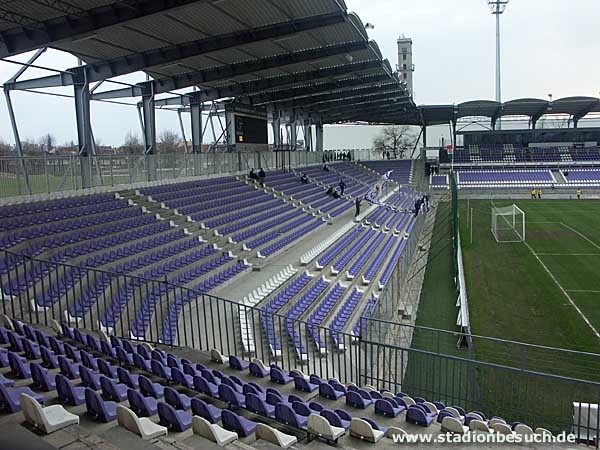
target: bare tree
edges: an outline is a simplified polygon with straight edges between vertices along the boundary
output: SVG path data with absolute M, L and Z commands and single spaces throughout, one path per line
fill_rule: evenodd
M 415 145 L 417 137 L 410 126 L 403 125 L 405 126 L 386 126 L 378 136 L 373 140 L 373 149 L 381 153 L 383 159 L 388 158 L 400 159 L 403 158 L 407 150 Z
M 13 150 L 13 146 L 9 144 L 1 138 L 0 139 L 0 156 L 7 156 L 11 155 Z
M 158 149 L 160 153 L 175 153 L 177 150 L 177 146 L 180 140 L 178 134 L 171 130 L 164 130 L 159 134 Z
M 143 154 L 144 148 L 142 144 L 138 135 L 131 131 L 129 131 L 125 137 L 125 139 L 123 147 L 125 148 L 127 153 L 133 155 L 138 154 Z

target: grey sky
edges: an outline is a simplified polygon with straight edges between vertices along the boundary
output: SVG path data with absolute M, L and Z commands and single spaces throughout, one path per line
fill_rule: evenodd
M 453 103 L 476 99 L 492 99 L 494 95 L 494 20 L 483 0 L 346 0 L 349 9 L 357 13 L 365 23 L 370 22 L 376 26 L 368 34 L 378 42 L 384 56 L 395 66 L 397 62 L 396 39 L 402 33 L 413 38 L 414 62 L 416 66 L 414 87 L 416 104 Z M 600 60 L 597 56 L 600 50 L 597 29 L 600 12 L 600 0 L 512 0 L 502 18 L 503 36 L 503 99 L 527 97 L 547 98 L 547 93 L 553 93 L 554 99 L 576 95 L 600 96 Z M 76 140 L 74 110 L 71 99 L 15 92 L 13 99 L 23 139 L 35 139 L 48 132 L 54 134 L 59 143 Z M 136 108 L 93 102 L 92 119 L 95 136 L 105 144 L 119 145 L 129 130 L 140 133 Z M 356 148 L 369 147 L 375 130 L 360 128 L 326 128 L 325 146 Z M 50 50 L 39 60 L 39 64 L 65 69 L 76 64 L 74 57 Z M 158 112 L 157 119 L 158 131 L 165 129 L 179 130 L 176 113 Z M 0 100 L 0 138 L 13 142 L 3 96 Z M 15 65 L 0 62 L 0 81 L 5 82 L 19 67 Z M 142 81 L 143 73 L 120 78 L 129 82 Z M 438 132 L 428 137 L 431 144 L 437 143 Z M 52 92 L 71 94 L 71 89 L 60 89 Z M 32 71 L 31 75 L 42 76 L 48 72 Z M 13 59 L 25 61 L 28 54 Z

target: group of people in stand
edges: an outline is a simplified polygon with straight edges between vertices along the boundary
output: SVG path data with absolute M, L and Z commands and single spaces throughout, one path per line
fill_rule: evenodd
M 415 200 L 413 211 L 414 215 L 417 216 L 421 210 L 427 213 L 430 209 L 429 195 L 426 192 L 423 196 Z
M 323 163 L 325 164 L 326 162 L 335 161 L 351 161 L 352 159 L 352 155 L 350 151 L 346 152 L 341 152 L 327 153 L 329 152 L 324 153 L 323 158 Z
M 266 177 L 266 175 L 263 169 L 264 168 L 260 168 L 258 173 L 255 172 L 253 167 L 249 173 L 248 178 L 252 180 L 256 181 L 262 186 L 264 186 L 264 181 Z
M 531 191 L 531 199 L 542 199 L 543 192 L 541 188 L 533 188 Z M 581 197 L 583 192 L 581 188 L 577 188 L 576 193 L 577 199 L 581 199 Z M 552 189 L 554 189 L 554 185 L 552 185 Z

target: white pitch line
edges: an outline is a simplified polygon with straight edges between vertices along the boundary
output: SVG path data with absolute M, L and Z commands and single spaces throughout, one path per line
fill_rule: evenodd
M 537 255 L 542 256 L 600 256 L 600 253 L 537 253 Z
M 524 242 L 527 247 L 534 256 L 549 275 L 555 283 L 560 289 L 569 302 L 582 318 L 599 340 L 600 338 L 600 334 L 577 305 L 575 303 L 572 299 L 567 292 L 548 268 L 527 242 Z
M 585 240 L 587 241 L 591 244 L 598 249 L 600 249 L 600 245 L 599 245 L 580 232 L 576 230 L 568 225 L 562 222 L 560 222 L 562 226 L 577 234 Z
M 600 290 L 579 290 L 569 289 L 568 292 L 581 293 L 600 293 Z

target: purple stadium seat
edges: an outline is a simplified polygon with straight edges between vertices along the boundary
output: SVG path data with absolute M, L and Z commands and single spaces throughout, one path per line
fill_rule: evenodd
M 58 367 L 58 359 L 52 351 L 48 348 L 44 346 L 40 346 L 40 350 L 42 362 L 43 362 L 43 366 L 50 369 L 54 369 Z
M 295 387 L 295 389 L 305 392 L 311 393 L 319 389 L 319 384 L 315 384 L 311 383 L 303 377 L 294 377 Z
M 100 373 L 109 378 L 113 379 L 117 379 L 117 370 L 121 368 L 113 366 L 109 363 L 103 359 L 98 358 L 98 366 Z
M 115 420 L 117 415 L 116 411 L 117 403 L 110 401 L 104 401 L 99 394 L 89 388 L 85 388 L 85 401 L 88 413 L 95 419 L 102 422 L 111 422 Z M 104 377 L 102 378 L 108 380 L 108 378 Z
M 185 374 L 182 370 L 176 367 L 171 367 L 171 373 L 173 382 L 181 385 L 189 389 L 193 389 L 194 385 L 193 376 Z
M 159 421 L 160 425 L 167 427 L 169 431 L 181 432 L 190 428 L 192 423 L 192 416 L 186 412 L 181 410 L 177 410 L 170 405 L 165 403 L 158 403 L 158 412 L 160 420 Z
M 234 355 L 230 355 L 229 358 L 229 364 L 230 368 L 241 371 L 243 370 L 247 370 L 250 364 L 249 362 L 242 360 Z
M 176 390 L 170 387 L 164 387 L 164 398 L 167 403 L 172 406 L 176 409 L 186 411 L 190 409 L 191 398 L 185 394 L 177 392 Z
M 121 367 L 118 367 L 116 373 L 117 371 L 117 377 L 120 382 L 130 388 L 135 389 L 139 389 L 139 379 L 140 375 L 132 374 L 127 370 Z
M 362 396 L 359 392 L 353 391 L 349 391 L 346 395 L 346 405 L 351 406 L 357 408 L 364 409 L 368 407 L 374 401 L 371 399 L 367 399 Z
M 81 360 L 82 364 L 86 367 L 92 370 L 97 371 L 98 369 L 98 364 L 97 362 L 98 358 L 93 357 L 90 353 L 84 350 L 80 351 Z
M 256 377 L 263 378 L 270 374 L 270 369 L 261 367 L 262 366 L 253 361 L 249 365 L 249 370 L 250 374 Z
M 133 389 L 128 389 L 127 394 L 128 401 L 131 409 L 135 412 L 138 417 L 149 417 L 157 414 L 158 408 L 158 400 L 152 397 L 145 397 L 140 393 Z
M 430 413 L 424 406 L 416 404 L 418 405 L 413 405 L 408 408 L 406 414 L 406 421 L 414 424 L 427 427 L 433 422 L 434 415 Z
M 8 352 L 8 357 L 10 368 L 10 375 L 15 378 L 22 379 L 26 379 L 31 378 L 31 372 L 29 367 L 27 364 L 27 359 L 18 355 L 13 352 Z
M 284 403 L 280 403 L 275 406 L 275 416 L 276 420 L 296 428 L 305 428 L 308 420 L 308 418 L 297 414 L 290 405 Z
M 194 389 L 199 392 L 214 398 L 218 398 L 219 396 L 218 390 L 218 386 L 215 385 L 206 380 L 203 376 L 198 375 L 194 377 Z
M 151 373 L 163 379 L 168 381 L 172 381 L 171 369 L 167 367 L 162 363 L 155 359 L 150 360 L 151 369 Z
M 79 378 L 79 370 L 80 364 L 74 363 L 69 359 L 59 354 L 58 358 L 60 373 L 68 378 L 72 380 Z
M 125 351 L 122 347 L 116 347 L 115 351 L 117 358 L 121 364 L 130 365 L 134 364 L 133 358 L 135 355 L 130 354 Z M 142 360 L 144 359 L 140 357 Z
M 45 399 L 43 395 L 37 394 L 27 387 L 7 388 L 0 383 L 0 410 L 11 413 L 19 412 L 21 408 L 19 400 L 20 394 L 24 393 L 36 399 L 39 403 L 43 403 Z
M 236 392 L 233 388 L 225 384 L 220 384 L 218 388 L 218 395 L 221 400 L 229 404 L 230 407 L 237 408 L 245 408 L 245 396 Z
M 102 390 L 104 397 L 108 399 L 113 401 L 120 402 L 124 401 L 127 397 L 127 393 L 128 387 L 124 384 L 121 383 L 117 384 L 111 379 L 102 375 L 100 377 L 100 382 Z
M 5 387 L 13 387 L 16 381 L 5 378 L 4 375 L 0 374 L 0 385 L 4 386 Z M 33 373 L 32 374 L 33 376 Z
M 303 402 L 294 402 L 290 404 L 292 408 L 296 414 L 307 417 L 314 412 L 309 408 L 307 404 Z
M 322 397 L 327 398 L 331 400 L 337 400 L 345 395 L 345 391 L 338 390 L 332 385 L 328 383 L 323 383 L 319 385 L 319 395 Z
M 163 397 L 164 393 L 164 388 L 162 384 L 152 382 L 147 376 L 140 375 L 138 381 L 139 379 L 140 392 L 145 396 L 150 396 L 156 399 Z
M 246 409 L 257 414 L 267 417 L 274 417 L 274 413 L 275 407 L 269 404 L 264 401 L 257 395 L 252 393 L 245 394 L 245 399 Z
M 82 386 L 87 387 L 94 390 L 99 390 L 101 387 L 100 379 L 101 375 L 98 375 L 88 368 L 80 364 L 79 368 L 79 372 L 82 383 L 81 382 Z
M 210 423 L 215 424 L 221 420 L 221 416 L 222 410 L 211 404 L 209 404 L 202 400 L 197 398 L 191 398 L 191 406 L 192 414 L 202 417 L 209 421 Z
M 254 433 L 256 427 L 256 423 L 236 414 L 234 412 L 227 410 L 223 410 L 221 415 L 221 419 L 223 427 L 228 430 L 236 432 L 239 436 L 244 437 L 248 436 Z
M 76 406 L 81 404 L 85 402 L 85 387 L 74 387 L 72 383 L 68 378 L 61 374 L 57 374 L 55 378 L 57 393 L 61 404 L 68 405 Z
M 340 417 L 337 412 L 327 409 L 325 409 L 320 412 L 320 415 L 326 419 L 332 426 L 343 428 L 347 431 L 350 426 L 350 420 L 345 420 Z
M 405 408 L 397 405 L 398 404 L 392 403 L 393 399 L 377 399 L 374 405 L 375 413 L 383 415 L 389 417 L 395 417 L 405 410 Z
M 294 378 L 284 373 L 279 367 L 273 366 L 270 369 L 270 375 L 271 381 L 276 383 L 285 385 L 290 383 L 295 380 L 294 379 Z

